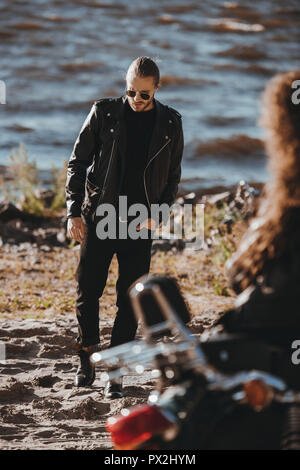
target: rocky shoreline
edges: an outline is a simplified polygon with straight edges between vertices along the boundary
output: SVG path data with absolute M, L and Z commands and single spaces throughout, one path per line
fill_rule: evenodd
M 64 209 L 59 211 L 55 216 L 48 216 L 36 215 L 22 210 L 8 200 L 2 199 L 0 202 L 0 247 L 4 244 L 10 244 L 31 243 L 40 246 L 44 245 L 51 246 L 67 246 L 71 243 L 67 238 L 66 229 L 67 221 Z M 178 196 L 175 202 L 180 205 L 187 204 L 195 205 L 201 203 L 212 205 L 216 204 L 221 201 L 228 203 L 233 202 L 242 206 L 247 203 L 245 195 L 239 196 L 236 194 L 249 191 L 249 187 L 256 196 L 260 193 L 263 187 L 263 183 L 250 183 L 240 182 L 238 185 L 229 187 L 218 186 L 207 189 L 201 188 L 191 192 L 187 192 L 181 187 L 178 192 Z M 46 203 L 45 207 L 50 206 L 55 194 L 50 190 L 38 190 L 37 193 L 40 200 Z

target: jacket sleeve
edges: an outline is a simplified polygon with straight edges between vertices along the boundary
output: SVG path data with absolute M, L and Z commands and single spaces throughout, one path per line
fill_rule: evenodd
M 87 168 L 92 164 L 93 159 L 97 145 L 97 139 L 99 139 L 99 123 L 97 114 L 98 110 L 96 104 L 94 103 L 83 124 L 75 143 L 67 168 L 67 174 L 65 190 L 67 211 L 67 218 L 81 216 L 81 207 L 85 193 L 85 184 Z
M 171 162 L 169 169 L 168 178 L 167 184 L 164 190 L 159 204 L 167 203 L 170 208 L 175 201 L 181 176 L 181 165 L 183 153 L 184 143 L 184 139 L 181 118 L 177 118 L 177 131 L 175 137 L 175 142 L 172 149 Z M 163 213 L 159 213 L 159 223 L 163 222 L 164 225 L 167 221 L 170 216 L 166 217 Z

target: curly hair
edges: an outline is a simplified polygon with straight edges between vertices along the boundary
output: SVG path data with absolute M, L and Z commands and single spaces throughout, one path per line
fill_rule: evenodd
M 131 63 L 129 67 L 126 76 L 126 80 L 133 71 L 137 75 L 141 77 L 153 77 L 154 81 L 154 86 L 157 87 L 160 81 L 160 74 L 159 69 L 157 65 L 150 57 L 143 56 L 137 58 Z
M 226 264 L 227 273 L 235 290 L 240 292 L 251 284 L 255 283 L 266 267 L 290 250 L 291 254 L 300 243 L 300 106 L 294 98 L 295 90 L 295 81 L 300 79 L 300 69 L 284 73 L 280 73 L 269 81 L 262 96 L 262 109 L 259 123 L 266 131 L 265 144 L 268 157 L 268 167 L 273 177 L 271 181 L 265 185 L 257 215 L 252 222 L 237 251 Z

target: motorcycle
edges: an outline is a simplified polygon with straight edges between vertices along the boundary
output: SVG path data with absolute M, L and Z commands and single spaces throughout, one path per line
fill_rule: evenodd
M 219 326 L 212 329 L 210 333 L 204 333 L 198 338 L 189 331 L 190 314 L 175 279 L 167 277 L 148 274 L 139 278 L 129 289 L 129 295 L 136 318 L 141 321 L 145 339 L 133 341 L 92 355 L 90 360 L 95 364 L 100 363 L 108 368 L 110 372 L 102 374 L 102 380 L 112 380 L 131 373 L 142 373 L 150 367 L 152 377 L 158 379 L 156 388 L 150 395 L 147 403 L 122 410 L 121 414 L 107 419 L 106 427 L 116 450 L 162 450 L 277 449 L 300 449 L 300 382 L 297 371 L 286 349 L 263 340 L 243 334 L 233 335 L 222 332 Z

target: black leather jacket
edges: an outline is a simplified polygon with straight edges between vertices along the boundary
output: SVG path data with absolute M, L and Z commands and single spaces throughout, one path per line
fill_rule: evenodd
M 116 203 L 118 198 L 124 172 L 126 143 L 126 129 L 124 119 L 124 114 L 127 95 L 116 98 L 108 98 L 95 101 L 81 129 L 73 149 L 67 168 L 66 193 L 67 217 L 78 217 L 82 216 L 87 223 L 94 222 L 96 208 L 101 203 Z M 181 175 L 181 165 L 184 143 L 181 116 L 176 110 L 154 99 L 154 104 L 156 108 L 156 120 L 143 179 L 146 197 L 149 206 L 154 203 L 158 204 L 167 203 L 170 207 L 175 200 Z M 166 222 L 166 217 L 160 217 L 160 221 Z
M 236 299 L 235 308 L 226 312 L 219 322 L 224 325 L 228 332 L 248 332 L 266 338 L 274 338 L 278 342 L 289 343 L 291 338 L 300 339 L 300 242 L 299 238 L 300 226 L 300 208 L 295 208 L 290 214 L 292 228 L 289 244 L 279 257 L 265 262 L 261 275 L 244 291 L 240 291 L 240 282 L 245 273 L 238 272 L 235 268 L 235 261 L 237 257 L 243 256 L 243 250 L 239 250 L 227 263 L 227 273 L 232 287 L 238 295 Z M 244 240 L 251 240 L 255 231 L 249 230 Z

